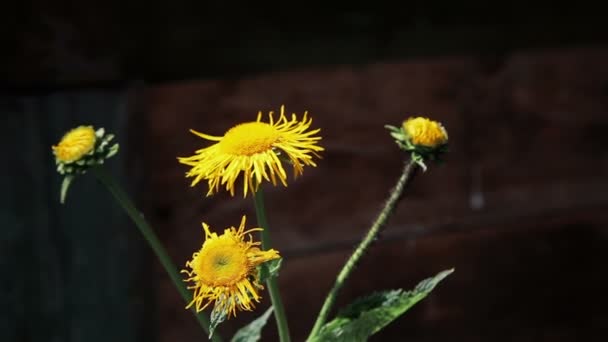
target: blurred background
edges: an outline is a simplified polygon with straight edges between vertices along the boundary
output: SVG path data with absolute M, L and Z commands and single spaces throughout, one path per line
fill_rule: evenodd
M 281 104 L 299 115 L 307 109 L 322 132 L 325 152 L 317 168 L 310 168 L 286 189 L 267 187 L 266 194 L 274 245 L 284 257 L 280 285 L 295 341 L 303 341 L 338 270 L 373 219 L 398 176 L 403 157 L 382 125 L 397 125 L 408 115 L 424 115 L 442 121 L 450 133 L 450 151 L 444 165 L 435 165 L 415 179 L 380 240 L 374 245 L 339 298 L 339 307 L 374 290 L 412 287 L 420 280 L 452 266 L 457 269 L 430 296 L 371 340 L 378 341 L 605 341 L 608 337 L 608 272 L 605 264 L 608 259 L 608 50 L 603 12 L 596 6 L 573 3 L 535 7 L 524 2 L 431 4 L 418 1 L 401 3 L 363 2 L 330 8 L 323 2 L 210 3 L 202 2 L 110 1 L 101 2 L 41 1 L 4 3 L 0 16 L 3 52 L 0 56 L 0 139 L 9 152 L 3 154 L 0 200 L 0 341 L 202 341 L 207 340 L 136 229 L 93 177 L 80 177 L 72 186 L 66 206 L 58 203 L 60 178 L 55 172 L 51 147 L 66 130 L 81 124 L 99 125 L 117 134 L 122 152 L 107 165 L 127 188 L 180 266 L 202 244 L 201 220 L 218 229 L 237 224 L 243 212 L 254 222 L 252 200 L 222 194 L 206 199 L 204 187 L 191 188 L 176 157 L 189 155 L 207 144 L 187 131 L 191 128 L 217 136 L 236 123 L 254 119 L 258 111 L 278 110 Z M 256 312 L 241 314 L 218 328 L 225 338 L 258 315 L 268 304 L 267 297 Z M 274 321 L 268 321 L 263 340 L 275 341 Z

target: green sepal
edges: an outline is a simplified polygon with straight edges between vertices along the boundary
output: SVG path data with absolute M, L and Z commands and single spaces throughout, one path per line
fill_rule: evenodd
M 232 338 L 230 342 L 256 342 L 260 340 L 261 336 L 261 331 L 263 327 L 264 327 L 273 311 L 273 307 L 271 306 L 259 317 L 252 321 L 247 325 L 239 329 Z
M 402 131 L 400 127 L 398 127 L 386 124 L 387 125 L 384 125 L 385 128 L 394 133 L 401 133 Z
M 265 282 L 270 279 L 278 276 L 279 272 L 282 262 L 282 257 L 277 259 L 271 260 L 261 264 L 258 268 L 260 282 L 264 283 Z
M 421 281 L 412 291 L 394 290 L 375 293 L 357 300 L 339 312 L 336 318 L 325 325 L 316 336 L 312 338 L 310 342 L 340 341 L 347 342 L 362 342 L 385 327 L 408 310 L 414 305 L 426 297 L 436 286 L 442 280 L 452 273 L 455 269 L 449 269 L 441 272 L 433 277 Z
M 65 200 L 67 196 L 67 192 L 71 184 L 75 177 L 76 176 L 71 175 L 67 175 L 63 178 L 60 190 L 60 203 L 63 204 L 65 203 Z
M 104 136 L 105 132 L 105 129 L 102 127 L 98 128 L 95 132 L 96 138 L 100 139 Z
M 64 175 L 64 178 L 61 186 L 60 201 L 63 205 L 69 187 L 74 178 L 79 175 L 85 174 L 89 168 L 104 164 L 105 160 L 110 158 L 118 153 L 119 149 L 119 144 L 117 143 L 110 145 L 110 143 L 115 136 L 111 134 L 105 134 L 105 128 L 100 128 L 95 131 L 96 139 L 94 148 L 78 160 L 68 163 L 64 162 L 55 157 L 56 169 L 59 174 Z
M 394 139 L 399 148 L 410 153 L 411 159 L 425 171 L 427 170 L 427 165 L 425 164 L 425 160 L 431 160 L 440 163 L 442 162 L 441 155 L 448 151 L 448 147 L 447 143 L 439 146 L 433 147 L 413 144 L 409 136 L 402 127 L 397 127 L 390 125 L 383 126 L 390 131 L 390 134 Z
M 113 157 L 116 153 L 117 154 L 119 150 L 119 144 L 115 144 L 109 148 L 105 156 L 105 160 L 106 159 Z
M 114 137 L 114 134 L 106 134 L 104 128 L 100 128 L 95 131 L 96 140 L 94 148 L 81 158 L 78 160 L 68 163 L 63 162 L 56 158 L 57 172 L 63 175 L 80 175 L 85 173 L 91 167 L 104 164 L 105 160 L 110 158 L 117 154 L 119 150 L 119 143 L 110 144 Z

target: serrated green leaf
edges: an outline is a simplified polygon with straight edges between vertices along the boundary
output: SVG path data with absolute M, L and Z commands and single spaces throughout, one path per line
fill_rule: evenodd
M 259 266 L 260 267 L 259 272 L 260 282 L 265 282 L 269 279 L 273 277 L 277 277 L 282 263 L 282 258 L 278 258 L 280 259 L 276 259 L 268 261 Z
M 235 335 L 232 337 L 231 342 L 257 342 L 261 337 L 261 331 L 267 322 L 273 310 L 272 306 L 266 310 L 266 312 L 259 317 L 237 331 Z
M 310 341 L 319 342 L 331 341 L 360 342 L 367 341 L 368 338 L 382 329 L 408 310 L 419 301 L 423 299 L 434 289 L 437 284 L 453 272 L 455 270 L 452 269 L 441 272 L 433 277 L 421 281 L 412 291 L 394 290 L 375 293 L 369 296 L 361 298 L 357 300 L 338 313 L 337 317 L 323 327 L 318 335 Z

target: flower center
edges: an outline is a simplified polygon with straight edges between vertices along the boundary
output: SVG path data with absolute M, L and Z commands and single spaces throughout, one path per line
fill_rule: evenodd
M 227 256 L 219 255 L 221 256 L 216 256 L 215 263 L 218 267 L 221 267 L 226 266 L 230 264 L 230 258 Z
M 78 160 L 88 153 L 94 148 L 96 140 L 95 130 L 90 126 L 80 126 L 66 133 L 58 145 L 52 147 L 57 158 L 61 161 L 67 163 L 73 162 Z
M 259 153 L 271 150 L 273 146 L 279 138 L 280 134 L 274 127 L 269 124 L 261 122 L 250 122 L 235 126 L 226 132 L 220 143 L 221 148 L 225 153 L 242 156 L 250 156 Z
M 196 258 L 193 263 L 193 269 L 200 279 L 202 283 L 212 286 L 232 286 L 246 277 L 249 270 L 249 264 L 245 247 L 237 241 L 233 240 L 230 236 L 221 236 L 221 237 L 206 241 L 204 247 Z

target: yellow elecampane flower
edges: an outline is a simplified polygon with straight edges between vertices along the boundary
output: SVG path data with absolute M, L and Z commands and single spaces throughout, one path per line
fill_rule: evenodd
M 308 130 L 312 123 L 312 119 L 308 118 L 306 112 L 301 120 L 296 119 L 296 114 L 292 114 L 290 121 L 285 115 L 285 108 L 281 105 L 280 118 L 275 121 L 273 117 L 273 112 L 269 112 L 269 122 L 262 122 L 262 112 L 258 112 L 257 121 L 238 124 L 231 128 L 222 136 L 213 136 L 190 130 L 196 135 L 204 139 L 217 142 L 210 146 L 196 151 L 194 156 L 186 157 L 178 157 L 179 162 L 192 167 L 185 177 L 193 177 L 192 186 L 203 180 L 207 181 L 209 189 L 207 196 L 217 193 L 221 184 L 234 197 L 236 180 L 242 175 L 243 183 L 243 193 L 245 197 L 249 191 L 256 191 L 263 180 L 269 181 L 276 186 L 278 180 L 287 187 L 287 177 L 283 164 L 285 160 L 293 166 L 294 177 L 302 175 L 304 166 L 316 166 L 313 157 L 321 158 L 317 153 L 324 150 L 318 143 L 321 137 L 316 135 L 321 129 Z
M 65 134 L 57 145 L 52 147 L 54 154 L 59 161 L 66 163 L 70 163 L 80 159 L 89 153 L 94 149 L 96 141 L 96 132 L 92 126 L 80 126 L 71 130 Z
M 184 281 L 194 283 L 187 288 L 194 290 L 192 302 L 187 305 L 187 309 L 194 306 L 198 313 L 214 302 L 214 310 L 218 310 L 229 317 L 236 316 L 237 309 L 251 311 L 254 307 L 255 302 L 259 302 L 260 298 L 259 291 L 264 288 L 259 282 L 257 266 L 267 261 L 279 258 L 279 252 L 273 249 L 263 251 L 259 249 L 260 242 L 254 242 L 250 233 L 254 231 L 261 231 L 263 228 L 253 228 L 245 230 L 246 217 L 243 216 L 238 229 L 232 227 L 225 229 L 222 235 L 210 232 L 208 224 L 203 223 L 205 234 L 205 240 L 200 250 L 194 253 L 192 259 L 185 264 L 190 270 L 181 270 L 190 277 Z
M 69 188 L 76 176 L 86 173 L 88 169 L 102 165 L 105 161 L 113 156 L 118 152 L 119 147 L 118 143 L 110 144 L 114 137 L 114 134 L 106 134 L 103 128 L 95 130 L 93 126 L 81 125 L 65 133 L 57 145 L 52 146 L 52 150 L 55 157 L 56 170 L 59 174 L 64 176 L 61 186 L 60 195 L 60 202 L 64 203 Z
M 441 123 L 422 117 L 413 117 L 415 118 L 410 118 L 403 122 L 403 129 L 410 140 L 412 144 L 430 147 L 437 147 L 446 144 L 448 140 L 448 135 L 446 130 Z

